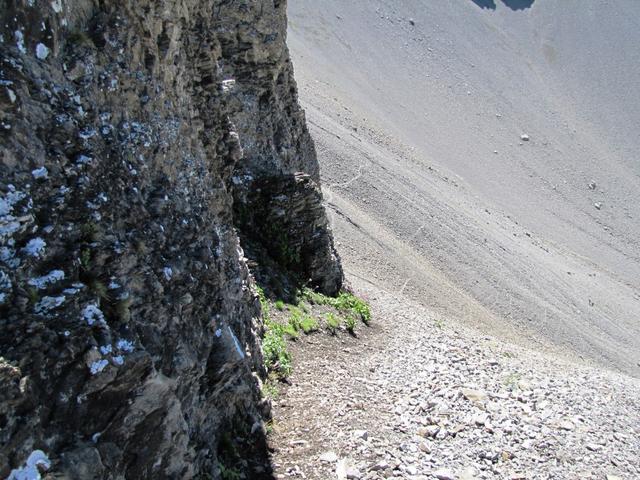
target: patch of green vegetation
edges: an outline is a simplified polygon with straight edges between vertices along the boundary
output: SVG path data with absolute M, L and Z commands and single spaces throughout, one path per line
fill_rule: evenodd
M 438 318 L 434 320 L 434 322 L 435 326 L 439 329 L 443 329 L 444 327 L 444 322 L 442 319 Z
M 348 292 L 342 292 L 335 300 L 333 305 L 338 310 L 350 313 L 355 316 L 360 318 L 364 323 L 368 325 L 371 319 L 371 314 L 369 305 L 363 300 Z
M 262 390 L 263 396 L 272 400 L 277 400 L 280 394 L 279 388 L 277 382 L 277 377 L 273 375 L 269 375 L 267 379 L 263 384 Z
M 110 301 L 110 298 L 108 294 L 108 288 L 103 282 L 95 278 L 93 278 L 88 280 L 87 284 L 90 290 L 101 300 Z
M 326 321 L 327 327 L 329 331 L 332 335 L 335 335 L 338 328 L 339 328 L 340 322 L 339 318 L 334 314 L 332 313 L 327 313 L 326 316 Z
M 293 330 L 297 332 L 302 329 L 302 321 L 304 316 L 304 312 L 297 307 L 293 306 L 289 307 L 290 315 L 288 319 L 288 324 Z
M 288 321 L 288 325 L 296 332 L 302 331 L 306 334 L 308 334 L 319 329 L 319 322 L 306 310 L 295 306 L 289 306 L 290 314 Z
M 262 312 L 263 318 L 266 322 L 269 318 L 269 304 L 267 299 L 263 288 L 259 286 L 256 286 L 256 288 L 261 308 Z
M 349 315 L 344 318 L 345 327 L 350 334 L 355 335 L 356 321 L 356 320 L 353 316 Z
M 301 322 L 301 327 L 304 333 L 307 334 L 318 330 L 319 326 L 318 322 L 315 318 L 310 315 L 305 315 Z
M 90 270 L 91 258 L 91 253 L 89 249 L 83 249 L 80 254 L 80 263 L 83 270 L 88 271 Z
M 86 222 L 80 226 L 80 230 L 82 239 L 87 242 L 91 243 L 97 241 L 98 237 L 98 227 L 96 223 L 92 222 Z
M 276 374 L 281 378 L 285 378 L 290 375 L 292 370 L 291 357 L 286 344 L 284 328 L 277 328 L 275 323 L 267 326 L 267 331 L 263 337 L 262 346 L 264 361 L 267 370 Z
M 313 304 L 318 305 L 329 305 L 333 306 L 333 302 L 337 299 L 321 294 L 307 287 L 305 287 L 300 291 L 299 296 L 300 299 L 305 300 Z
M 274 432 L 276 428 L 276 425 L 274 420 L 272 419 L 265 423 L 266 431 L 267 435 L 268 435 Z
M 40 295 L 38 291 L 35 287 L 28 287 L 26 290 L 27 296 L 30 304 L 33 305 L 37 304 L 40 299 Z
M 292 369 L 291 356 L 288 351 L 285 336 L 288 335 L 293 338 L 297 337 L 297 331 L 288 325 L 282 325 L 274 321 L 270 317 L 269 304 L 263 289 L 257 286 L 257 291 L 261 307 L 263 319 L 265 323 L 266 329 L 262 342 L 262 349 L 265 366 L 269 372 L 274 374 L 281 378 L 285 378 L 291 374 Z
M 316 305 L 329 305 L 344 313 L 352 315 L 361 320 L 368 325 L 371 319 L 371 314 L 369 305 L 363 300 L 348 292 L 343 291 L 335 298 L 330 297 L 314 291 L 309 288 L 304 288 L 300 293 L 300 298 Z
M 275 305 L 275 308 L 280 311 L 284 311 L 285 307 L 285 305 L 284 301 L 280 300 L 277 300 L 274 305 Z

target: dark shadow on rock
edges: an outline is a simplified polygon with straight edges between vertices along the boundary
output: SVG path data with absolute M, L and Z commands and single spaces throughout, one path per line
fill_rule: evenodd
M 502 0 L 503 3 L 508 7 L 513 10 L 522 10 L 527 9 L 531 7 L 535 0 Z M 470 0 L 474 3 L 479 7 L 484 9 L 488 9 L 495 10 L 496 6 L 495 0 Z
M 494 10 L 496 9 L 496 5 L 494 0 L 472 0 L 473 4 L 474 3 L 481 8 Z
M 530 8 L 533 4 L 535 0 L 502 0 L 502 1 L 505 5 L 513 10 L 524 10 Z

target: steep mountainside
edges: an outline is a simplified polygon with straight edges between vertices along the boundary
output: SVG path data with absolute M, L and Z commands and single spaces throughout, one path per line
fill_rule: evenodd
M 219 478 L 224 452 L 243 440 L 242 450 L 263 442 L 262 418 L 269 415 L 269 405 L 260 401 L 257 388 L 263 371 L 259 342 L 259 305 L 241 245 L 248 245 L 253 265 L 281 275 L 280 289 L 292 282 L 309 280 L 325 293 L 335 293 L 341 286 L 342 274 L 322 207 L 315 151 L 300 110 L 286 46 L 286 1 L 272 0 L 230 2 L 223 0 L 118 1 L 64 0 L 1 1 L 0 11 L 0 478 L 36 478 L 37 468 L 69 479 Z
M 639 123 L 640 113 L 638 62 L 640 3 L 632 1 L 526 0 L 374 1 L 303 0 L 290 3 L 290 46 L 305 107 L 320 154 L 325 195 L 336 212 L 334 228 L 346 270 L 390 292 L 403 292 L 447 318 L 460 319 L 505 337 L 640 376 L 640 224 L 637 208 L 640 203 Z

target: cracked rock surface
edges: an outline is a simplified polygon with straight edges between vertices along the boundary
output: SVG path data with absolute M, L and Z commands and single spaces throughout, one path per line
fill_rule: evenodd
M 289 214 L 303 240 L 291 248 L 305 252 L 305 262 L 281 266 L 331 292 L 339 288 L 342 276 L 322 207 L 315 151 L 299 107 L 286 44 L 286 2 L 274 1 L 173 0 L 162 2 L 39 1 L 0 3 L 0 478 L 47 471 L 58 478 L 218 478 L 229 441 L 249 450 L 264 443 L 257 425 L 270 408 L 259 399 L 260 377 L 264 374 L 258 336 L 263 329 L 249 271 L 235 226 L 233 191 L 267 177 L 277 186 L 294 174 L 308 175 L 305 200 Z M 247 475 L 261 473 L 263 465 L 241 464 Z M 269 215 L 272 198 L 263 196 L 262 211 Z M 284 195 L 271 184 L 271 195 Z

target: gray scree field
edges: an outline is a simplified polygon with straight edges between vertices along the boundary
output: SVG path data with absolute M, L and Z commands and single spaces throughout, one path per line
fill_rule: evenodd
M 640 372 L 640 161 L 638 153 L 640 114 L 639 77 L 640 2 L 630 1 L 539 0 L 535 1 L 381 1 L 300 0 L 289 4 L 289 42 L 301 96 L 320 159 L 325 197 L 347 274 L 387 292 L 406 294 L 437 312 L 444 319 L 460 319 L 484 331 L 540 349 L 638 376 Z

